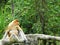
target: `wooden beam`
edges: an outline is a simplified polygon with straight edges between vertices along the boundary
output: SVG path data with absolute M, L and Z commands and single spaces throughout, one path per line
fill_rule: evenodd
M 13 44 L 24 44 L 22 45 L 27 44 L 25 45 L 32 44 L 30 45 L 35 44 L 33 45 L 37 44 L 36 45 L 38 44 L 38 39 L 42 39 L 45 40 L 43 39 L 50 40 L 56 40 L 60 41 L 60 37 L 56 36 L 47 35 L 43 34 L 26 34 L 27 40 L 28 38 L 28 43 L 20 42 L 22 41 L 18 42 L 13 42 L 15 43 L 8 42 L 5 44 L 10 44 L 8 43 Z M 4 45 L 5 43 L 5 41 L 1 40 L 0 41 L 0 45 Z
M 39 39 L 37 38 L 42 39 L 46 39 L 49 40 L 47 39 L 55 40 L 59 40 L 60 42 L 60 37 L 56 36 L 47 35 L 43 34 L 28 34 L 26 35 L 28 39 L 33 38 L 34 39 L 35 38 Z

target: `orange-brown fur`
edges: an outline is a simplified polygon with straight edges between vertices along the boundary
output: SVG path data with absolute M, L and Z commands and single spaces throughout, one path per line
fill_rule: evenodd
M 17 36 L 18 34 L 18 30 L 22 30 L 19 26 L 19 21 L 16 19 L 14 20 L 10 23 L 9 24 L 6 31 L 8 31 L 8 34 L 9 38 L 11 34 L 10 31 L 13 30 L 14 30 L 13 34 L 14 32 Z

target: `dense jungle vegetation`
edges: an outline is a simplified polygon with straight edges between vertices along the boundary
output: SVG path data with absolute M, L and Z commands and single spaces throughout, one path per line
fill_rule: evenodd
M 12 20 L 17 19 L 19 20 L 20 24 L 21 27 L 26 34 L 31 34 L 29 33 L 33 34 L 37 34 L 35 33 L 41 34 L 45 34 L 57 36 L 60 36 L 60 23 L 59 25 L 60 21 L 60 0 L 0 0 L 0 37 L 1 39 L 4 33 L 4 29 L 5 30 L 7 26 Z M 57 44 L 59 45 L 60 43 L 56 41 L 51 41 L 54 42 L 54 45 Z

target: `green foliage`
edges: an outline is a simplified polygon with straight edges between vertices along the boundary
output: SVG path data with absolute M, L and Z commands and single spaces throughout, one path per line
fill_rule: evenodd
M 43 31 L 47 34 L 51 35 L 55 35 L 60 36 L 60 23 L 59 25 L 60 21 L 60 0 L 38 0 L 40 1 L 36 0 L 13 0 L 14 7 L 14 15 L 12 15 L 12 1 L 11 3 L 12 0 L 0 0 L 0 37 L 1 39 L 7 26 L 12 20 L 17 19 L 19 20 L 21 28 L 22 28 L 24 32 L 28 34 L 29 33 L 42 33 Z M 42 30 L 43 22 L 45 25 L 44 26 L 44 30 Z M 57 45 L 59 45 L 60 43 L 58 42 L 57 41 Z M 41 15 L 42 15 L 42 16 L 41 17 Z M 43 18 L 44 18 L 44 19 L 43 20 Z
M 12 4 L 11 0 L 6 1 L 6 4 L 3 2 L 3 0 L 1 0 L 3 3 L 1 3 L 0 5 L 2 5 L 2 6 L 0 6 L 0 34 L 3 32 L 4 32 L 5 29 L 10 21 L 11 22 L 13 19 L 16 19 L 16 18 L 19 19 L 21 27 L 24 30 L 25 33 L 42 33 L 42 25 L 40 20 L 40 16 L 41 14 L 38 14 L 38 13 L 40 11 L 41 13 L 44 12 L 43 16 L 44 16 L 44 20 L 45 20 L 45 27 L 44 28 L 45 28 L 45 32 L 46 32 L 46 34 L 50 34 L 50 35 L 59 35 L 60 34 L 60 28 L 59 28 L 60 27 L 60 24 L 59 23 L 60 23 L 60 15 L 59 14 L 60 14 L 60 0 L 46 0 L 44 5 L 42 5 L 42 0 L 38 1 L 37 0 L 13 0 L 13 4 L 14 4 L 14 15 L 12 15 L 12 7 L 11 7 L 11 4 Z M 3 36 L 1 35 L 0 37 Z M 40 10 L 38 11 L 38 10 Z

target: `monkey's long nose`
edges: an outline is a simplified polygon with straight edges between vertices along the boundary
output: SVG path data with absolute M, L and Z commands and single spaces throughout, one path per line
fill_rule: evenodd
M 18 24 L 19 25 L 20 25 L 19 21 Z

